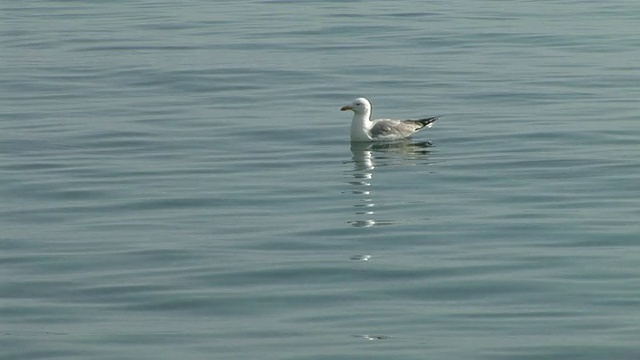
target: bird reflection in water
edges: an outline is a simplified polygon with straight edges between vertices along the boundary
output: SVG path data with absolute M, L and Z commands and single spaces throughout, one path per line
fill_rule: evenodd
M 376 219 L 375 202 L 372 186 L 374 171 L 378 167 L 401 164 L 413 164 L 424 161 L 426 156 L 429 154 L 432 144 L 428 142 L 419 142 L 404 141 L 392 143 L 360 143 L 352 142 L 351 147 L 352 157 L 354 168 L 350 173 L 352 178 L 348 183 L 353 186 L 351 193 L 359 199 L 355 204 L 357 219 L 348 221 L 348 223 L 355 227 L 371 227 L 375 225 L 388 225 L 393 224 L 393 221 Z

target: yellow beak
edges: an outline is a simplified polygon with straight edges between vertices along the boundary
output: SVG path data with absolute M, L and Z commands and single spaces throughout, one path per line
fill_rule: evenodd
M 351 106 L 350 105 L 347 105 L 343 106 L 340 110 L 342 111 L 353 110 Z

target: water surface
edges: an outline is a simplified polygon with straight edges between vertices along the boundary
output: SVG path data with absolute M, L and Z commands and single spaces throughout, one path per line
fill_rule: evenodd
M 638 105 L 640 8 L 633 2 L 483 2 L 285 1 L 93 2 L 39 1 L 1 4 L 1 54 L 0 209 L 0 357 L 4 359 L 390 359 L 634 359 L 638 358 L 640 193 Z M 404 143 L 370 145 L 348 143 L 349 116 L 338 109 L 358 96 L 368 96 L 378 117 L 444 116 L 432 127 Z

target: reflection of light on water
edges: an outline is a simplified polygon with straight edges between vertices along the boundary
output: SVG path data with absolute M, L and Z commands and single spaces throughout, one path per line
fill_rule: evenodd
M 358 203 L 355 204 L 357 218 L 346 222 L 354 227 L 368 227 L 393 224 L 393 222 L 388 220 L 373 220 L 376 213 L 374 197 L 374 192 L 372 188 L 374 170 L 376 169 L 375 160 L 373 153 L 378 152 L 383 154 L 377 159 L 382 162 L 381 166 L 395 164 L 410 165 L 414 165 L 423 160 L 429 152 L 428 148 L 432 146 L 429 142 L 401 142 L 390 144 L 371 144 L 351 143 L 352 158 L 354 167 L 350 174 L 352 178 L 348 183 L 353 187 L 351 193 L 358 198 Z
M 348 221 L 347 223 L 351 224 L 354 227 L 371 227 L 375 225 L 377 225 L 376 224 L 375 220 L 371 219 L 370 220 L 354 221 Z
M 346 222 L 355 227 L 370 227 L 376 224 L 375 220 L 367 218 L 375 214 L 375 204 L 372 199 L 371 182 L 373 175 L 372 171 L 376 168 L 374 167 L 372 151 L 368 149 L 368 144 L 358 146 L 361 144 L 352 144 L 351 150 L 353 155 L 354 169 L 352 173 L 354 180 L 348 183 L 355 187 L 351 192 L 360 198 L 360 202 L 353 206 L 358 209 L 355 213 L 360 217 L 368 217 L 364 219 L 358 219 Z
M 372 178 L 372 174 L 370 173 L 358 174 L 360 173 L 355 173 L 354 176 L 354 178 L 359 179 L 370 179 Z M 371 170 L 375 167 L 371 166 L 373 167 L 367 169 L 367 170 Z M 367 183 L 365 182 L 363 181 L 363 183 Z
M 364 334 L 366 335 L 351 335 L 354 337 L 361 338 L 365 340 L 373 341 L 378 340 L 384 340 L 389 339 L 389 337 L 384 335 L 370 335 Z

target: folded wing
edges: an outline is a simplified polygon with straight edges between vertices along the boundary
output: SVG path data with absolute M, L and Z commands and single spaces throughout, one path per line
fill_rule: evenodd
M 432 123 L 436 121 L 439 117 L 433 117 L 417 120 L 397 120 L 385 119 L 376 121 L 370 130 L 370 134 L 372 138 L 385 139 L 400 139 L 408 137 L 419 130 L 426 127 L 431 127 Z

